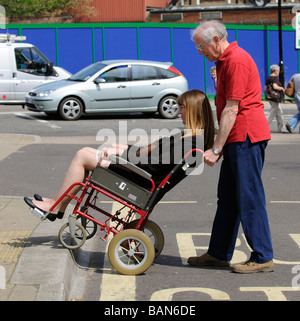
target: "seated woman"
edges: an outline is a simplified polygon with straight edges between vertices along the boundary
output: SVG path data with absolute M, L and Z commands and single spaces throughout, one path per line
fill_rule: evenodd
M 200 134 L 204 136 L 204 148 L 208 149 L 212 147 L 214 140 L 214 121 L 210 104 L 205 94 L 198 90 L 190 90 L 178 97 L 177 102 L 180 108 L 180 113 L 185 130 L 179 134 L 168 138 L 163 138 L 147 146 L 137 149 L 135 145 L 131 146 L 123 145 L 116 145 L 110 148 L 105 148 L 101 151 L 88 147 L 84 147 L 78 151 L 73 159 L 58 191 L 53 198 L 44 198 L 35 193 L 35 201 L 25 196 L 24 201 L 32 208 L 37 208 L 46 214 L 66 190 L 73 184 L 77 182 L 84 182 L 89 172 L 94 170 L 98 164 L 104 167 L 108 167 L 113 170 L 117 170 L 116 166 L 108 161 L 108 155 L 120 155 L 130 161 L 133 159 L 138 159 L 137 166 L 152 174 L 152 178 L 155 183 L 160 182 L 170 171 L 178 161 L 175 156 L 179 153 L 181 160 L 186 152 L 192 148 L 200 148 L 197 144 L 197 138 Z M 57 218 L 62 218 L 63 214 L 71 199 L 70 197 L 65 197 L 47 217 L 49 220 L 53 221 Z M 75 186 L 70 192 L 71 195 L 76 195 L 82 186 Z M 176 180 L 175 185 L 187 175 L 183 172 Z M 169 159 L 166 163 L 165 159 Z

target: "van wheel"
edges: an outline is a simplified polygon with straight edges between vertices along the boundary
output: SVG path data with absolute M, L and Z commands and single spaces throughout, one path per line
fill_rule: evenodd
M 83 110 L 83 105 L 81 101 L 78 98 L 74 97 L 68 97 L 64 99 L 63 99 L 59 105 L 59 107 L 58 111 L 60 116 L 65 120 L 77 120 L 81 117 Z
M 171 95 L 163 98 L 160 102 L 158 108 L 159 113 L 161 116 L 161 117 L 169 119 L 173 119 L 177 117 L 179 112 L 179 107 L 177 104 L 176 97 Z

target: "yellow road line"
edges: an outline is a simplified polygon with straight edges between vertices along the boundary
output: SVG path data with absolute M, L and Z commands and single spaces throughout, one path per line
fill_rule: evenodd
M 277 204 L 275 203 L 280 204 L 285 204 L 283 203 L 290 204 L 300 204 L 300 201 L 270 201 L 270 203 L 272 203 Z
M 107 251 L 108 247 L 107 245 L 104 260 L 103 269 L 103 273 L 100 292 L 100 301 L 135 301 L 136 297 L 136 277 L 128 275 L 122 275 L 113 268 L 109 261 Z M 120 207 L 120 202 L 113 202 L 112 213 L 116 212 Z M 127 215 L 128 211 L 128 208 L 126 208 L 121 211 L 121 216 Z
M 198 202 L 196 201 L 160 201 L 159 204 L 181 204 L 179 203 L 186 204 L 195 204 Z M 110 203 L 114 203 L 114 201 L 100 201 L 101 203 L 105 203 L 109 204 Z

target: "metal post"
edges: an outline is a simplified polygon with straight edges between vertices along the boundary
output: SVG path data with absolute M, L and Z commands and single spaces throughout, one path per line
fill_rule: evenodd
M 72 240 L 75 241 L 76 237 L 75 235 L 76 227 L 76 215 L 72 214 L 70 215 L 69 215 L 68 219 L 70 234 Z
M 285 87 L 284 67 L 283 59 L 282 42 L 282 19 L 281 4 L 281 0 L 278 0 L 278 24 L 279 42 L 279 64 L 280 70 L 279 79 L 282 86 Z M 282 95 L 282 101 L 284 101 L 284 95 Z

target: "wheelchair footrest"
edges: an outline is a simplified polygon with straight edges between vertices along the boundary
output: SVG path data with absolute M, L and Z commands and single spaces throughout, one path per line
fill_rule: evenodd
M 31 208 L 30 206 L 29 210 L 30 208 L 31 213 L 35 215 L 37 217 L 42 221 L 46 219 L 47 215 L 42 211 L 37 208 Z

